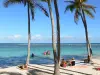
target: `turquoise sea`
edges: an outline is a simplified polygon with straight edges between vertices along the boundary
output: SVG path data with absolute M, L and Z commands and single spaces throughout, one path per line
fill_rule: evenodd
M 13 66 L 21 64 L 24 64 L 26 59 L 27 53 L 27 43 L 0 43 L 0 67 Z M 35 64 L 49 64 L 53 63 L 53 59 L 52 44 L 50 43 L 39 43 L 33 44 L 32 42 L 31 47 L 31 54 L 34 53 L 35 57 L 30 59 L 30 63 Z M 76 59 L 82 59 L 86 57 L 87 55 L 86 44 L 82 43 L 64 43 L 62 44 L 61 45 L 61 58 L 69 59 L 73 57 Z M 91 46 L 92 46 L 93 54 L 94 57 L 97 56 L 99 57 L 100 55 L 100 43 L 92 43 Z M 50 55 L 46 55 L 48 56 L 43 55 L 43 52 L 47 51 L 48 50 L 50 51 Z

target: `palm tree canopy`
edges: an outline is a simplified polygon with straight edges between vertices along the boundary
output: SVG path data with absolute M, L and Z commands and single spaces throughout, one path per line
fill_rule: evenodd
M 70 4 L 66 6 L 65 11 L 65 12 L 69 10 L 72 12 L 75 11 L 74 16 L 74 20 L 76 24 L 79 19 L 79 16 L 81 16 L 81 10 L 83 10 L 85 14 L 87 14 L 90 18 L 94 18 L 94 16 L 91 11 L 95 12 L 95 7 L 91 5 L 85 4 L 87 1 L 88 0 L 76 0 L 70 1 L 66 0 L 68 1 L 63 1 L 68 3 Z
M 10 5 L 15 4 L 20 4 L 20 3 L 24 4 L 25 7 L 27 3 L 28 5 L 29 3 L 30 10 L 32 17 L 33 20 L 34 18 L 34 14 L 35 8 L 39 8 L 42 12 L 43 11 L 44 14 L 49 17 L 48 12 L 46 10 L 39 1 L 40 0 L 5 0 L 4 2 L 4 6 L 7 7 Z

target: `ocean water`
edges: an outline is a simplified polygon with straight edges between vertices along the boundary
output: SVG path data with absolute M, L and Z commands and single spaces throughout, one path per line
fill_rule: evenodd
M 27 44 L 25 43 L 0 43 L 0 67 L 12 66 L 20 64 L 24 64 L 26 60 L 27 52 Z M 30 63 L 35 64 L 49 64 L 53 63 L 53 53 L 52 44 L 48 43 L 37 43 L 35 44 L 31 44 L 31 52 L 30 54 L 34 53 L 35 57 L 34 58 L 30 58 Z M 63 43 L 65 44 L 61 44 L 61 58 L 70 59 L 73 57 L 76 59 L 82 59 L 86 57 L 87 55 L 86 44 L 80 43 Z M 100 56 L 100 44 L 98 43 L 95 43 L 91 44 L 91 45 L 93 52 L 93 56 Z M 45 56 L 44 54 L 43 56 L 43 52 L 47 51 L 48 50 L 50 51 L 50 55 Z

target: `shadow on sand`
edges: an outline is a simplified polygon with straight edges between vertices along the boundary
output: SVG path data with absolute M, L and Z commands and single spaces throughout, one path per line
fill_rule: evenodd
M 48 75 L 50 74 L 51 75 L 53 75 L 53 71 L 54 72 L 52 68 L 52 70 L 47 68 L 43 68 L 38 67 L 34 66 L 31 66 L 30 70 L 29 71 L 30 74 L 35 75 L 37 75 L 37 72 L 42 72 L 47 73 L 45 75 L 49 74 Z M 88 74 L 83 72 L 75 71 L 64 68 L 59 68 L 64 71 L 59 73 L 62 73 L 60 74 L 69 75 L 75 75 L 72 73 L 77 73 L 77 75 L 81 75 L 79 74 L 84 75 L 91 75 L 93 74 Z M 53 65 L 52 67 L 50 66 L 45 66 L 44 64 L 44 67 L 48 67 L 53 68 Z M 70 73 L 67 72 L 72 72 Z M 43 67 L 43 65 L 41 66 Z M 35 73 L 36 74 L 34 74 L 34 73 Z M 39 74 L 38 73 L 38 75 L 39 75 Z
M 54 71 L 49 69 L 42 68 L 34 66 L 32 66 L 33 68 L 32 67 L 30 71 L 29 69 L 29 73 L 32 75 L 53 75 Z M 60 72 L 60 73 L 68 75 L 73 75 L 73 74 L 62 72 Z M 40 73 L 43 72 L 43 74 Z

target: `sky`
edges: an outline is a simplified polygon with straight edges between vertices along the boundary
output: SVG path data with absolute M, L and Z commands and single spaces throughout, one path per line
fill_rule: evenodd
M 0 43 L 27 43 L 28 29 L 27 9 L 23 4 L 19 4 L 11 5 L 7 8 L 6 9 L 3 5 L 4 0 L 0 0 Z M 68 10 L 65 14 L 64 12 L 65 8 L 68 4 L 63 2 L 65 1 L 63 0 L 58 0 L 58 4 L 60 17 L 60 21 L 61 39 L 61 43 L 85 43 L 85 32 L 83 24 L 81 20 L 81 17 L 77 25 L 75 24 L 74 19 L 74 14 L 69 11 Z M 52 41 L 51 37 L 52 37 L 51 27 L 51 23 L 50 18 L 46 17 L 42 12 L 42 11 L 37 8 L 35 11 L 35 19 L 33 20 L 31 20 L 31 43 L 51 43 Z M 100 7 L 99 5 L 100 1 L 98 0 L 88 0 L 88 2 L 87 3 L 95 6 L 96 8 L 96 13 L 93 13 L 95 17 L 94 19 L 89 18 L 88 16 L 86 17 L 88 28 L 89 39 L 91 43 L 100 43 L 100 24 Z M 54 19 L 55 17 L 55 11 L 53 3 L 52 4 L 53 11 Z M 47 10 L 48 12 L 48 7 L 46 3 L 43 3 L 43 5 Z M 55 27 L 55 34 L 56 32 L 56 25 Z M 55 26 L 56 24 L 56 18 L 55 20 Z

